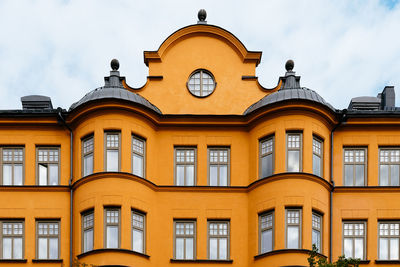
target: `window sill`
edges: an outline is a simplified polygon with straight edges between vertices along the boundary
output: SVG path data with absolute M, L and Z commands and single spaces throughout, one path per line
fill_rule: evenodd
M 26 263 L 27 261 L 27 259 L 0 259 L 0 264 L 3 263 Z
M 170 259 L 170 262 L 173 263 L 214 263 L 229 264 L 233 263 L 233 261 L 232 259 L 228 260 L 219 260 L 201 259 L 192 259 L 194 260 L 186 259 Z
M 375 263 L 378 264 L 394 264 L 398 265 L 400 264 L 400 260 L 375 260 Z
M 63 259 L 32 259 L 32 263 L 62 263 L 63 261 Z
M 81 258 L 89 255 L 93 255 L 102 253 L 113 252 L 117 252 L 131 254 L 135 255 L 149 259 L 150 257 L 149 255 L 131 250 L 125 249 L 119 249 L 103 248 L 101 249 L 96 249 L 82 253 L 78 255 L 77 256 L 78 259 L 82 259 Z
M 359 264 L 369 264 L 370 262 L 370 260 L 360 260 Z
M 310 254 L 311 250 L 305 249 L 281 249 L 277 250 L 274 250 L 260 254 L 254 256 L 255 261 L 256 260 L 272 255 L 280 254 L 295 253 L 307 254 L 308 255 Z M 322 254 L 318 253 L 317 254 L 318 256 L 323 258 L 327 258 L 328 257 Z

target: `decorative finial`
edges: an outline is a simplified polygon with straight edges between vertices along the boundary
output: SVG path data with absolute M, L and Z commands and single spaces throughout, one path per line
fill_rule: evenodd
M 111 64 L 110 63 L 112 70 L 113 70 L 115 71 L 119 69 L 119 61 L 116 59 L 112 59 Z
M 198 19 L 199 19 L 198 23 L 206 23 L 206 20 L 205 22 L 207 15 L 206 10 L 204 9 L 200 9 L 198 13 Z
M 294 66 L 294 61 L 290 59 L 286 62 L 285 67 L 287 71 L 287 72 L 291 72 L 293 70 Z

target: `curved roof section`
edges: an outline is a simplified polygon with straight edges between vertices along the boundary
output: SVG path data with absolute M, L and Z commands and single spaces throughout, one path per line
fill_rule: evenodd
M 166 50 L 178 40 L 192 34 L 199 34 L 204 33 L 211 34 L 217 36 L 221 38 L 233 46 L 241 56 L 243 61 L 254 61 L 257 67 L 261 60 L 262 52 L 260 51 L 248 51 L 242 42 L 234 35 L 230 32 L 218 26 L 207 24 L 193 24 L 179 29 L 166 38 L 160 46 L 157 51 L 144 51 L 144 63 L 148 66 L 149 61 L 153 60 L 156 61 L 160 61 L 162 57 Z
M 307 88 L 302 87 L 299 88 L 282 89 L 266 96 L 246 109 L 246 110 L 243 114 L 244 116 L 269 105 L 286 101 L 298 100 L 302 100 L 309 101 L 320 104 L 326 107 L 336 113 L 336 109 L 323 99 L 319 94 L 312 90 Z
M 156 106 L 151 103 L 146 99 L 138 94 L 129 91 L 122 87 L 116 86 L 106 86 L 95 89 L 88 93 L 81 99 L 77 102 L 73 103 L 69 109 L 71 111 L 87 103 L 96 101 L 109 99 L 114 100 L 123 100 L 132 103 L 141 105 L 159 114 L 163 114 Z

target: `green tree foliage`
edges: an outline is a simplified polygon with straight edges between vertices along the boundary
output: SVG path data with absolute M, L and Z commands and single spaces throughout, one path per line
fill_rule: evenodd
M 336 262 L 332 262 L 332 263 L 327 262 L 326 258 L 321 256 L 318 252 L 318 251 L 316 247 L 314 243 L 313 246 L 312 250 L 308 259 L 309 265 L 311 267 L 358 267 L 361 260 L 357 259 L 347 259 L 343 256 L 345 255 L 340 256 Z

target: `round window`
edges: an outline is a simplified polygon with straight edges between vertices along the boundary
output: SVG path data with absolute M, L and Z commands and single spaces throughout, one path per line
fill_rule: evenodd
M 216 84 L 213 75 L 209 72 L 205 70 L 201 69 L 202 70 L 197 70 L 193 72 L 190 76 L 187 84 L 188 86 L 189 91 L 194 95 L 200 97 L 205 97 L 209 95 L 214 91 Z

